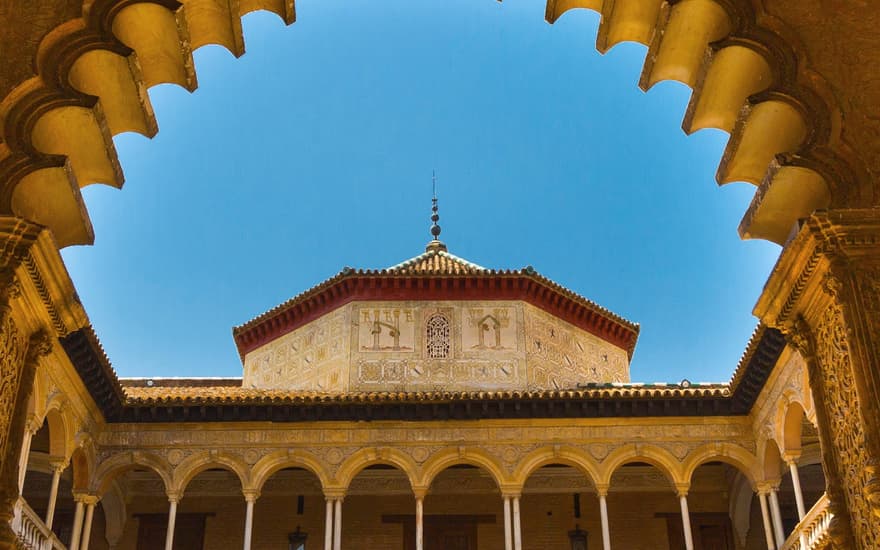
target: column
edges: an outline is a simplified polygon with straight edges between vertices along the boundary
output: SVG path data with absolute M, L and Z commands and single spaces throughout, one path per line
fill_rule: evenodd
M 333 524 L 333 512 L 334 500 L 330 498 L 325 498 L 326 505 L 325 508 L 325 527 L 324 546 L 324 550 L 332 550 Z
M 768 502 L 767 501 L 767 495 L 770 489 L 764 488 L 759 488 L 758 495 L 761 508 L 763 523 L 765 538 L 768 550 L 775 550 L 773 529 L 770 518 Z
M 681 511 L 686 550 L 694 550 L 691 524 L 689 514 L 687 499 L 687 489 L 679 488 L 678 493 Z
M 53 473 L 45 521 L 46 526 L 51 530 L 53 525 L 59 485 L 61 475 L 66 468 L 66 462 L 57 460 L 49 462 L 53 469 Z
M 514 550 L 522 550 L 521 531 L 520 506 L 520 495 L 512 496 L 513 512 L 513 534 Z
M 795 494 L 797 508 L 799 521 L 803 520 L 806 514 L 802 490 L 799 479 L 799 475 L 797 465 L 797 455 L 787 455 L 785 458 L 790 470 L 792 482 Z
M 342 515 L 342 506 L 343 498 L 338 496 L 335 500 L 334 511 L 334 541 L 333 550 L 341 550 Z
M 423 508 L 424 496 L 416 496 L 416 550 L 423 550 Z
M 512 539 L 511 510 L 511 506 L 510 497 L 503 495 L 504 519 L 505 547 L 505 550 L 513 550 Z
M 70 550 L 77 550 L 79 547 L 83 521 L 84 506 L 83 495 L 78 494 L 74 495 L 75 504 L 75 511 L 72 528 L 71 542 L 69 546 Z
M 770 507 L 777 547 L 781 548 L 784 543 L 785 539 L 780 512 L 777 491 L 778 493 L 778 486 L 776 487 L 772 487 L 769 494 L 770 500 Z
M 607 507 L 607 503 L 606 496 L 607 498 L 608 487 L 606 486 L 601 487 L 597 485 L 597 491 L 599 500 L 601 523 L 601 527 L 603 550 L 610 550 L 611 546 L 610 541 L 610 531 Z
M 177 506 L 179 499 L 179 495 L 175 494 L 168 494 L 169 506 L 169 511 L 166 535 L 165 550 L 173 550 L 173 542 L 176 519 Z
M 87 495 L 84 499 L 86 506 L 85 516 L 81 541 L 80 550 L 88 550 L 95 506 L 96 506 L 98 500 L 96 496 L 92 495 Z M 75 548 L 72 544 L 71 549 Z
M 27 470 L 27 466 L 29 461 L 29 456 L 31 445 L 33 435 L 38 431 L 41 426 L 36 424 L 36 418 L 31 414 L 27 422 L 27 426 L 24 435 L 19 464 L 19 479 L 18 481 L 19 493 L 23 492 L 23 486 Z
M 259 495 L 256 491 L 250 490 L 243 491 L 246 502 L 246 512 L 244 532 L 244 537 L 243 550 L 250 550 L 251 546 L 253 521 L 254 504 Z

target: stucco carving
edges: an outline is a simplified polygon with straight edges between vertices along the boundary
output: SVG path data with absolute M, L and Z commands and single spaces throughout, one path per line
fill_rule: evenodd
M 864 428 L 861 422 L 854 422 L 851 416 L 860 414 L 860 401 L 854 385 L 849 345 L 841 307 L 836 303 L 828 307 L 816 329 L 817 357 L 822 369 L 826 408 L 830 424 L 829 433 L 836 451 L 839 473 L 843 479 L 843 488 L 852 521 L 853 534 L 862 548 L 874 548 L 880 541 L 880 518 L 874 517 L 866 505 L 863 490 L 871 485 L 873 472 L 867 467 L 873 465 L 866 446 Z
M 244 386 L 251 387 L 331 392 L 346 391 L 379 391 L 545 389 L 573 388 L 588 382 L 628 382 L 628 355 L 626 351 L 528 304 L 520 302 L 487 301 L 447 302 L 356 302 L 346 305 L 247 354 L 244 361 Z

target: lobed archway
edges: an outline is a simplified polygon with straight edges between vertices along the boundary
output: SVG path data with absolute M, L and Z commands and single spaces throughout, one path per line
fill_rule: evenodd
M 42 38 L 37 49 L 35 76 L 18 83 L 0 103 L 2 146 L 0 150 L 0 212 L 30 219 L 51 228 L 60 247 L 92 242 L 94 236 L 79 188 L 96 182 L 119 187 L 124 182 L 111 137 L 126 130 L 153 136 L 157 130 L 146 89 L 161 83 L 173 83 L 192 91 L 197 86 L 191 51 L 207 44 L 219 44 L 237 56 L 245 52 L 239 17 L 260 8 L 278 14 L 288 25 L 296 19 L 293 0 L 250 0 L 232 4 L 215 0 L 155 1 L 109 0 L 89 3 L 83 14 L 60 24 Z M 834 102 L 823 82 L 797 61 L 791 47 L 773 30 L 762 27 L 750 3 L 715 0 L 650 1 L 632 0 L 548 0 L 545 19 L 551 23 L 573 8 L 588 8 L 602 14 L 596 47 L 603 52 L 626 40 L 649 46 L 639 85 L 645 90 L 663 80 L 678 80 L 695 90 L 682 126 L 687 133 L 714 127 L 732 133 L 717 173 L 718 184 L 744 180 L 758 187 L 739 229 L 743 237 L 785 242 L 796 220 L 819 208 L 841 205 L 871 192 L 857 186 L 858 163 L 840 140 Z

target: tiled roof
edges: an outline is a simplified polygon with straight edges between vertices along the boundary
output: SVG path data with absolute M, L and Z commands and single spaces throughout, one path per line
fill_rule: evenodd
M 603 324 L 617 326 L 619 332 L 628 334 L 620 344 L 632 355 L 639 329 L 638 324 L 628 320 L 539 274 L 530 266 L 516 270 L 498 270 L 486 268 L 449 253 L 442 243 L 433 240 L 422 254 L 393 266 L 382 269 L 356 269 L 347 267 L 334 276 L 239 326 L 233 327 L 233 334 L 241 356 L 257 345 L 278 337 L 317 317 L 316 310 L 324 312 L 327 307 L 336 308 L 347 300 L 342 296 L 353 296 L 349 281 L 366 278 L 374 278 L 392 280 L 404 278 L 459 279 L 471 278 L 482 279 L 520 278 L 532 281 L 552 294 L 569 300 L 590 312 L 594 319 L 604 319 Z M 306 311 L 306 316 L 294 312 L 298 307 Z M 487 294 L 494 289 L 487 287 Z
M 425 253 L 383 270 L 390 274 L 401 275 L 451 275 L 474 274 L 487 274 L 493 271 L 458 257 L 441 248 L 429 248 Z
M 186 404 L 240 404 L 244 405 L 283 404 L 391 403 L 437 403 L 453 401 L 579 399 L 705 398 L 730 396 L 730 387 L 726 384 L 703 384 L 686 386 L 676 385 L 617 384 L 609 384 L 590 388 L 569 390 L 448 392 L 442 391 L 418 392 L 369 392 L 327 393 L 308 391 L 258 389 L 226 386 L 204 387 L 124 387 L 128 405 L 140 406 Z

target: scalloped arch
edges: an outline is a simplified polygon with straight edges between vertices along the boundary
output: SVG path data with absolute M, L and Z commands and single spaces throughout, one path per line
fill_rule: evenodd
M 715 0 L 547 0 L 545 19 L 552 24 L 572 8 L 592 9 L 602 14 L 596 47 L 603 52 L 626 40 L 649 47 L 639 84 L 644 90 L 663 80 L 678 80 L 694 89 L 683 127 L 688 132 L 710 127 L 732 132 L 718 171 L 718 182 L 747 181 L 759 186 L 740 226 L 740 236 L 784 243 L 796 221 L 816 209 L 837 205 L 853 196 L 868 196 L 856 175 L 865 173 L 841 139 L 838 109 L 825 81 L 799 62 L 777 21 L 771 29 L 760 26 L 750 3 Z M 294 0 L 243 0 L 235 3 L 212 0 L 96 0 L 81 17 L 59 25 L 39 43 L 36 64 L 38 76 L 22 82 L 0 102 L 0 182 L 0 212 L 20 216 L 50 227 L 60 247 L 92 243 L 94 235 L 79 188 L 95 182 L 121 186 L 122 174 L 110 136 L 127 130 L 153 136 L 156 126 L 146 89 L 159 83 L 174 83 L 192 91 L 197 85 L 191 50 L 209 44 L 221 45 L 237 57 L 245 51 L 240 16 L 255 10 L 269 10 L 289 24 L 295 20 Z

